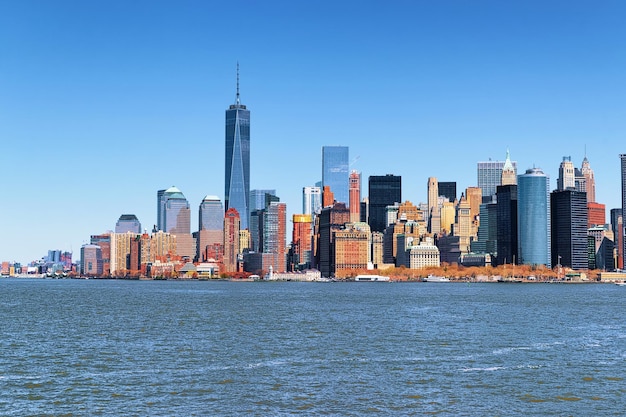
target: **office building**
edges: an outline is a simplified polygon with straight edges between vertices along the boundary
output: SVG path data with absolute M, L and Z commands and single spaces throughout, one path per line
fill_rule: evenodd
M 122 233 L 131 232 L 141 234 L 141 224 L 135 214 L 122 214 L 116 223 L 115 229 L 115 233 Z
M 446 198 L 451 202 L 455 202 L 457 198 L 457 186 L 456 182 L 450 182 L 438 181 L 438 192 L 439 196 L 442 196 Z
M 199 229 L 197 237 L 197 260 L 203 262 L 209 259 L 209 252 L 217 248 L 221 248 L 223 241 L 224 209 L 221 201 L 217 196 L 207 195 L 200 204 L 199 209 Z
M 236 209 L 231 207 L 226 211 L 224 219 L 224 241 L 223 245 L 224 253 L 223 260 L 224 272 L 231 273 L 238 272 L 239 254 L 239 242 L 240 220 L 240 216 Z
M 585 179 L 586 190 L 587 198 L 587 203 L 592 203 L 596 202 L 595 189 L 595 181 L 594 172 L 590 166 L 589 161 L 585 154 L 582 164 L 581 171 L 582 175 Z
M 540 168 L 526 169 L 526 173 L 518 176 L 518 250 L 519 264 L 534 265 L 544 265 L 551 268 L 551 252 L 549 178 Z M 498 241 L 498 251 L 500 250 Z
M 279 202 L 271 202 L 264 213 L 263 240 L 263 253 L 270 253 L 275 254 L 275 261 L 273 264 L 273 272 L 286 272 L 286 261 L 287 257 L 286 242 L 286 204 Z
M 339 273 L 343 271 L 366 270 L 369 262 L 370 246 L 370 235 L 368 226 L 363 227 L 359 227 L 349 222 L 345 228 L 334 232 L 334 253 L 335 265 L 334 272 Z
M 334 201 L 340 202 L 349 205 L 349 148 L 346 146 L 322 146 L 322 190 L 327 186 L 334 195 Z
M 239 83 L 239 69 L 237 65 L 237 79 L 236 100 L 225 113 L 225 180 L 224 205 L 226 210 L 234 208 L 240 216 L 240 229 L 247 229 L 250 212 L 249 198 L 250 190 L 250 111 L 240 102 Z
M 175 235 L 177 242 L 177 255 L 192 260 L 196 254 L 196 244 L 191 234 L 191 215 L 190 206 L 187 200 L 181 191 L 177 188 L 173 186 L 161 193 L 159 190 L 161 217 L 159 230 Z
M 575 180 L 576 178 L 574 165 L 572 161 L 570 156 L 564 156 L 559 168 L 559 175 L 557 183 L 557 190 L 576 189 L 576 184 Z
M 497 241 L 498 249 L 496 261 L 498 265 L 512 264 L 516 264 L 518 260 L 518 197 L 518 189 L 517 185 L 503 185 L 497 187 L 497 200 L 496 204 L 497 210 Z
M 311 264 L 312 248 L 312 223 L 310 214 L 294 214 L 292 218 L 293 222 L 292 237 L 293 267 L 294 270 L 302 270 L 310 268 Z
M 428 178 L 427 186 L 428 210 L 427 214 L 428 216 L 428 229 L 429 233 L 434 234 L 440 234 L 441 230 L 441 216 L 439 204 L 439 195 L 438 182 L 437 178 L 433 177 Z
M 506 158 L 502 168 L 501 185 L 517 185 L 517 175 L 515 167 L 510 159 L 510 154 L 508 148 L 507 151 Z
M 314 215 L 320 211 L 322 206 L 321 189 L 319 186 L 308 186 L 303 188 L 303 192 L 302 197 L 303 207 L 302 205 L 303 214 L 308 215 Z
M 401 189 L 401 177 L 389 174 L 382 176 L 370 176 L 368 184 L 369 214 L 369 225 L 372 232 L 383 232 L 387 226 L 387 207 L 402 202 Z
M 317 269 L 321 272 L 322 276 L 329 277 L 333 275 L 335 270 L 334 247 L 334 232 L 343 228 L 346 223 L 349 223 L 349 210 L 344 203 L 335 203 L 334 205 L 322 208 L 317 220 L 315 234 L 315 245 L 316 251 L 315 256 Z
M 90 277 L 103 277 L 103 270 L 102 249 L 97 245 L 89 244 L 81 246 L 81 265 L 80 272 L 81 276 Z
M 492 200 L 492 196 L 496 194 L 497 188 L 498 185 L 502 185 L 502 181 L 503 171 L 506 161 L 495 161 L 490 160 L 477 163 L 477 182 L 478 186 L 482 191 L 483 202 L 486 203 Z M 509 154 L 507 150 L 507 157 L 516 175 L 517 171 L 517 163 L 514 161 L 510 161 Z
M 577 270 L 587 270 L 589 265 L 588 258 L 587 229 L 587 208 L 586 193 L 570 189 L 553 191 L 550 195 L 551 221 L 551 256 L 553 265 L 559 264 Z
M 360 207 L 361 185 L 361 174 L 356 171 L 351 171 L 349 178 L 349 199 L 350 221 L 351 223 L 355 223 L 360 221 Z
M 591 202 L 587 201 L 588 222 L 587 227 L 590 228 L 596 226 L 603 226 L 606 222 L 606 206 L 603 204 L 595 202 Z M 590 193 L 586 193 L 588 197 Z

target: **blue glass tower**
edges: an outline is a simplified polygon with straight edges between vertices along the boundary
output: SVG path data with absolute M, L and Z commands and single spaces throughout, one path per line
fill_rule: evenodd
M 549 178 L 540 168 L 527 169 L 525 174 L 518 176 L 518 255 L 520 264 L 535 265 L 544 265 L 551 268 L 550 208 L 549 191 Z
M 329 186 L 331 191 L 334 195 L 334 199 L 347 205 L 349 202 L 349 148 L 346 146 L 322 146 L 322 187 Z
M 250 169 L 250 111 L 246 109 L 246 106 L 240 103 L 239 88 L 239 70 L 237 65 L 237 85 L 236 102 L 225 112 L 225 195 L 224 193 L 225 210 L 232 208 L 236 209 L 240 217 L 240 229 L 247 229 L 249 217 Z

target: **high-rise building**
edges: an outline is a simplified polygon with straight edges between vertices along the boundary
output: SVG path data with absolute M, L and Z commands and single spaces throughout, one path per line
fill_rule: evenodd
M 570 156 L 564 156 L 559 168 L 559 175 L 557 183 L 557 190 L 576 189 L 575 176 L 575 168 Z
M 551 268 L 550 204 L 549 195 L 549 177 L 539 168 L 526 169 L 526 173 L 518 176 L 518 248 L 519 264 L 534 265 L 544 265 Z
M 428 231 L 432 234 L 440 234 L 441 224 L 439 202 L 439 195 L 438 182 L 437 178 L 433 177 L 429 177 L 427 185 L 428 209 Z
M 196 252 L 196 244 L 191 234 L 191 215 L 190 206 L 187 200 L 181 191 L 177 188 L 173 186 L 163 192 L 160 196 L 162 204 L 158 206 L 161 210 L 160 230 L 175 235 L 177 242 L 177 255 L 191 259 L 195 258 Z
M 122 214 L 118 220 L 115 229 L 115 233 L 122 233 L 131 232 L 139 234 L 141 233 L 141 224 L 138 219 L 136 215 L 132 214 Z
M 348 205 L 349 201 L 349 149 L 347 146 L 322 146 L 322 191 L 327 185 L 334 196 L 335 201 L 344 203 Z
M 271 202 L 265 211 L 264 215 L 263 240 L 263 253 L 271 253 L 275 255 L 275 260 L 273 264 L 273 272 L 286 272 L 286 259 L 287 255 L 286 246 L 286 204 L 281 202 Z
M 505 162 L 502 168 L 501 185 L 517 185 L 517 175 L 515 167 L 510 159 L 510 154 L 508 148 L 507 151 Z
M 603 226 L 606 222 L 606 206 L 603 204 L 595 202 L 587 202 L 588 222 L 587 226 L 590 228 L 596 226 Z M 586 193 L 587 197 L 590 194 Z
M 237 64 L 237 87 L 235 104 L 230 105 L 225 114 L 225 197 L 224 205 L 226 210 L 233 208 L 239 213 L 242 229 L 248 228 L 250 209 L 248 198 L 250 193 L 250 111 L 240 102 L 239 85 L 239 67 Z
M 303 214 L 310 215 L 314 215 L 320 211 L 322 206 L 321 189 L 319 186 L 307 186 L 303 188 L 303 192 L 302 196 L 303 206 L 302 205 Z
M 457 186 L 456 182 L 448 182 L 438 181 L 438 192 L 439 196 L 442 196 L 446 198 L 451 202 L 455 202 L 457 198 Z
M 157 191 L 157 223 L 153 229 L 154 233 L 159 230 L 164 230 L 164 217 L 163 217 L 165 201 L 164 196 L 166 189 L 162 189 Z
M 293 214 L 292 244 L 294 269 L 299 270 L 308 269 L 311 263 L 312 249 L 312 223 L 310 214 Z
M 81 265 L 80 272 L 82 276 L 103 277 L 103 268 L 102 253 L 101 249 L 98 245 L 90 244 L 88 245 L 83 245 L 81 248 Z
M 582 163 L 581 172 L 585 180 L 586 189 L 587 197 L 587 202 L 591 203 L 595 202 L 595 182 L 594 173 L 586 156 L 585 156 Z
M 551 219 L 551 250 L 552 264 L 558 264 L 578 270 L 584 270 L 589 268 L 588 256 L 587 231 L 587 210 L 586 193 L 570 189 L 553 191 L 550 195 Z
M 516 264 L 518 260 L 518 210 L 517 203 L 518 195 L 517 185 L 503 185 L 497 187 L 497 243 L 498 247 L 497 258 L 497 265 Z
M 209 259 L 209 253 L 210 249 L 221 248 L 223 242 L 224 209 L 221 201 L 217 196 L 207 195 L 200 204 L 199 209 L 199 228 L 197 242 L 197 260 L 203 262 Z
M 496 194 L 497 188 L 498 185 L 502 185 L 502 181 L 503 171 L 506 161 L 494 161 L 491 160 L 483 162 L 477 162 L 477 182 L 478 186 L 482 191 L 483 202 L 486 203 L 492 200 L 492 196 Z M 516 174 L 517 172 L 517 164 L 514 160 L 509 162 L 513 167 Z
M 334 272 L 358 270 L 363 270 L 367 269 L 369 261 L 370 245 L 370 234 L 368 225 L 355 226 L 353 223 L 348 223 L 345 228 L 334 232 L 334 254 L 335 264 Z
M 276 195 L 276 189 L 255 189 L 250 191 L 250 212 L 257 210 L 264 210 L 268 206 L 271 201 L 279 201 L 279 199 Z
M 349 199 L 350 221 L 351 223 L 355 223 L 360 221 L 360 206 L 361 184 L 361 174 L 356 171 L 351 171 L 349 178 Z
M 333 206 L 325 207 L 321 210 L 316 226 L 316 253 L 315 255 L 317 267 L 324 277 L 331 277 L 335 269 L 334 249 L 334 231 L 342 229 L 346 223 L 349 223 L 349 210 L 344 203 L 335 203 Z
M 224 251 L 223 263 L 225 272 L 238 272 L 239 250 L 239 242 L 240 220 L 239 214 L 235 208 L 231 207 L 226 211 L 224 219 L 224 241 L 223 245 Z
M 382 176 L 370 176 L 368 184 L 369 212 L 369 224 L 372 232 L 383 232 L 387 225 L 387 207 L 402 202 L 401 187 L 401 176 L 397 176 L 390 174 Z
M 103 276 L 109 276 L 110 272 L 111 243 L 111 236 L 108 232 L 107 234 L 97 235 L 90 235 L 90 244 L 99 246 L 101 249 L 101 254 L 103 265 Z
M 624 224 L 624 219 L 626 219 L 626 154 L 620 154 L 621 166 L 621 181 L 622 209 L 622 224 Z M 620 250 L 621 248 L 621 256 L 618 260 L 619 266 L 620 269 L 624 269 L 625 262 L 624 261 L 624 256 L 626 253 L 626 246 L 625 231 L 623 227 L 619 229 L 619 241 L 621 241 Z

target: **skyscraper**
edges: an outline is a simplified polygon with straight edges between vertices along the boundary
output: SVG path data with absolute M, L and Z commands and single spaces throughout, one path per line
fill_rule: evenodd
M 118 220 L 115 229 L 115 233 L 122 233 L 131 232 L 139 234 L 141 233 L 141 224 L 135 214 L 122 214 Z
M 205 261 L 210 257 L 208 252 L 214 252 L 223 245 L 224 208 L 220 199 L 216 196 L 207 195 L 200 204 L 199 209 L 199 225 L 197 251 L 197 259 L 200 261 Z M 222 252 L 218 250 L 215 256 L 220 257 Z
M 559 177 L 557 183 L 557 190 L 575 189 L 575 169 L 570 156 L 564 156 L 559 168 Z
M 342 202 L 348 205 L 349 201 L 349 148 L 346 146 L 322 146 L 322 189 L 327 186 L 329 187 L 334 196 L 334 200 L 338 202 Z
M 177 255 L 184 256 L 193 259 L 196 253 L 196 246 L 191 233 L 191 226 L 190 221 L 191 213 L 188 201 L 179 189 L 174 186 L 161 193 L 161 189 L 158 193 L 160 200 L 159 208 L 161 211 L 160 227 L 158 229 L 176 236 L 177 246 Z
M 439 204 L 439 195 L 438 182 L 437 178 L 433 177 L 429 177 L 427 185 L 428 209 L 428 231 L 433 234 L 439 234 L 441 227 L 441 223 Z
M 491 201 L 491 197 L 497 192 L 496 187 L 502 184 L 503 171 L 506 161 L 493 161 L 489 160 L 484 162 L 477 162 L 477 181 L 478 187 L 482 189 L 483 202 L 487 202 Z M 515 172 L 517 172 L 517 162 L 509 160 Z
M 226 211 L 224 219 L 224 252 L 223 263 L 225 272 L 238 272 L 239 241 L 240 221 L 240 216 L 236 209 L 231 208 Z
M 321 210 L 322 201 L 321 196 L 321 188 L 318 186 L 307 186 L 303 188 L 303 193 L 302 197 L 303 205 L 302 209 L 304 214 L 309 215 L 313 215 L 317 213 Z
M 457 194 L 456 182 L 444 182 L 440 181 L 438 184 L 438 192 L 439 196 L 445 197 L 451 202 L 455 202 Z
M 496 204 L 497 210 L 497 245 L 498 249 L 497 256 L 497 265 L 514 264 L 518 262 L 518 202 L 518 192 L 517 185 L 509 185 L 497 186 L 497 200 Z
M 370 176 L 368 185 L 369 211 L 369 225 L 372 232 L 383 232 L 387 226 L 387 206 L 402 202 L 401 187 L 401 176 L 397 176 L 390 174 L 382 176 Z
M 250 171 L 250 111 L 246 109 L 246 106 L 240 103 L 239 84 L 239 68 L 237 64 L 237 87 L 235 104 L 229 106 L 225 113 L 225 209 L 235 208 L 240 215 L 241 229 L 248 228 L 249 213 Z
M 286 204 L 281 202 L 274 201 L 269 204 L 264 213 L 263 242 L 263 252 L 274 254 L 273 270 L 276 272 L 286 272 L 286 258 L 287 254 L 286 247 Z
M 361 174 L 356 171 L 351 171 L 349 178 L 349 198 L 350 222 L 355 223 L 360 221 L 360 206 L 361 184 Z
M 556 190 L 550 194 L 551 214 L 551 252 L 552 264 L 558 264 L 578 270 L 583 270 L 589 268 L 587 245 L 587 214 L 586 193 L 570 189 Z
M 294 214 L 292 218 L 293 222 L 292 239 L 292 248 L 294 256 L 294 269 L 297 270 L 306 269 L 310 267 L 312 252 L 312 223 L 310 214 Z
M 595 203 L 595 182 L 594 173 L 586 156 L 585 156 L 583 160 L 581 170 L 582 174 L 585 179 L 587 198 L 588 203 Z
M 525 174 L 518 176 L 518 248 L 519 264 L 551 266 L 550 206 L 549 193 L 549 177 L 539 168 L 526 169 Z

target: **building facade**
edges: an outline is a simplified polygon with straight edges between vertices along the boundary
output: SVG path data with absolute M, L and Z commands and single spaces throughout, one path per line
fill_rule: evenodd
M 383 232 L 387 225 L 387 207 L 402 202 L 401 187 L 401 177 L 394 175 L 388 174 L 383 176 L 370 176 L 368 183 L 369 214 L 368 221 L 372 232 Z
M 240 102 L 239 85 L 239 73 L 237 69 L 237 90 L 235 103 L 229 106 L 225 113 L 225 181 L 224 204 L 226 210 L 233 208 L 239 213 L 242 229 L 247 229 L 250 211 L 249 199 L 250 189 L 250 111 Z
M 322 188 L 328 186 L 333 194 L 335 201 L 349 205 L 349 148 L 346 146 L 322 146 Z
M 360 207 L 361 185 L 361 174 L 356 171 L 351 171 L 349 178 L 349 202 L 350 218 L 350 222 L 355 223 L 360 221 Z
M 549 177 L 539 168 L 526 169 L 526 173 L 518 176 L 518 250 L 519 264 L 534 265 L 544 265 L 551 269 L 550 203 L 549 194 Z
M 224 272 L 229 273 L 238 272 L 239 252 L 239 242 L 240 220 L 239 214 L 235 208 L 231 207 L 226 211 L 224 219 L 224 244 L 223 242 L 224 253 L 223 260 Z
M 550 196 L 551 218 L 551 256 L 553 265 L 558 264 L 578 270 L 585 270 L 589 268 L 588 255 L 587 209 L 586 192 L 575 191 L 574 189 L 552 191 Z
M 115 229 L 115 233 L 122 233 L 131 232 L 139 234 L 141 233 L 141 224 L 138 219 L 136 215 L 132 214 L 122 214 L 116 223 Z

